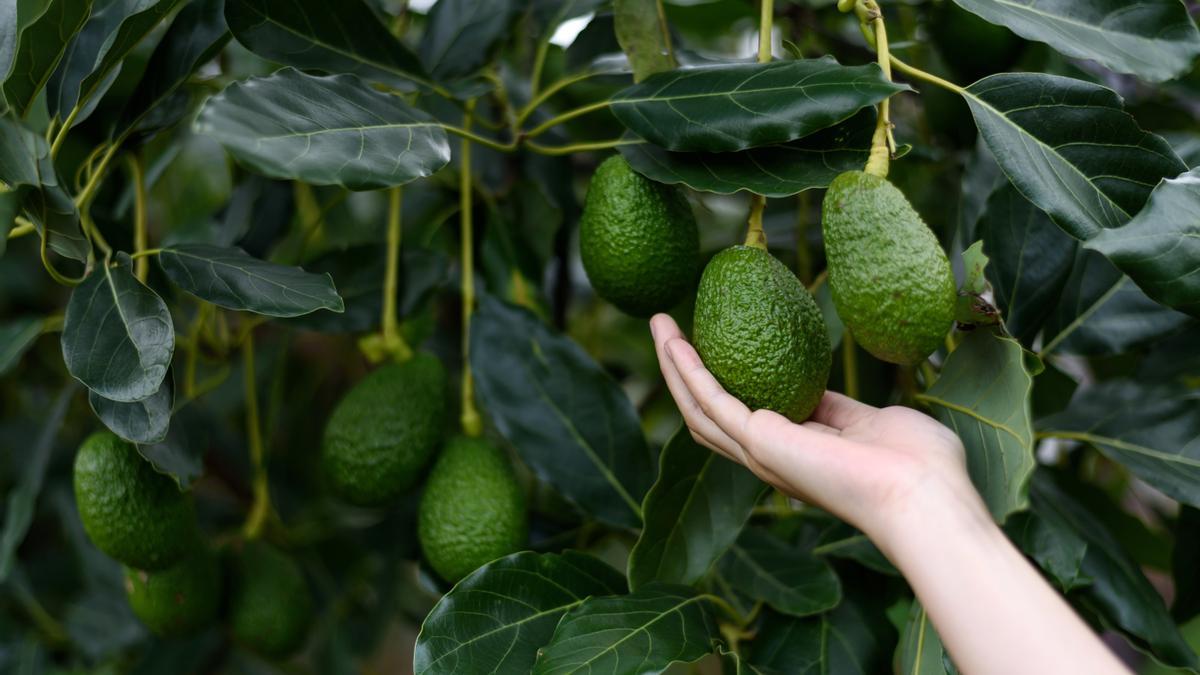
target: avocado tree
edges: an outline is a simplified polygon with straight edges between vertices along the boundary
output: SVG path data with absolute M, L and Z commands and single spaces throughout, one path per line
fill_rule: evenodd
M 1143 672 L 1200 673 L 1200 172 L 1200 42 L 1194 1 L 910 0 L 0 0 L 0 672 L 43 673 L 952 673 L 955 667 L 902 577 L 860 531 L 782 493 L 692 440 L 662 380 L 644 318 L 671 312 L 725 388 L 746 402 L 804 420 L 827 388 L 876 405 L 907 405 L 933 416 L 961 436 L 971 477 L 996 521 L 1083 617 Z

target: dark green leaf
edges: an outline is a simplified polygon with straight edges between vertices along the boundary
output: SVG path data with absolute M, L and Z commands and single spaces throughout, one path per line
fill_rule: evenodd
M 1146 206 L 1127 224 L 1119 228 L 1104 231 L 1085 243 L 1085 247 L 1102 253 L 1131 278 L 1152 298 L 1161 303 L 1196 316 L 1200 316 L 1200 169 L 1195 169 L 1174 179 L 1166 179 L 1154 190 Z
M 375 91 L 354 75 L 310 76 L 288 67 L 271 75 L 232 84 L 205 104 L 196 122 L 196 132 L 213 137 L 250 168 L 269 177 L 300 180 L 315 185 L 340 185 L 357 191 L 395 186 L 432 174 L 447 163 L 451 154 L 445 132 L 436 120 L 395 96 Z
M 900 642 L 897 648 L 896 660 L 897 666 L 895 672 L 902 675 L 952 675 L 955 671 L 947 667 L 948 657 L 940 638 L 919 601 L 913 600 Z
M 1136 372 L 1139 378 L 1162 380 L 1177 380 L 1200 375 L 1200 352 L 1195 346 L 1200 343 L 1200 322 L 1196 322 L 1164 339 L 1154 344 Z
M 632 594 L 625 596 L 591 598 L 569 611 L 559 623 L 550 642 L 540 651 L 533 671 L 534 675 L 565 675 L 578 673 L 619 675 L 660 673 L 671 663 L 689 663 L 711 653 L 720 635 L 706 605 L 707 600 L 689 587 L 666 584 L 652 584 Z
M 623 390 L 579 346 L 564 336 L 551 332 L 534 314 L 485 296 L 471 324 L 470 358 L 479 397 L 501 434 L 512 444 L 537 475 L 597 518 L 614 525 L 633 528 L 641 524 L 640 502 L 652 481 L 653 468 L 637 414 Z
M 801 617 L 819 613 L 835 607 L 842 598 L 841 584 L 828 563 L 804 548 L 790 546 L 762 529 L 750 528 L 742 532 L 735 543 L 720 561 L 718 569 L 722 577 L 737 591 L 766 604 L 783 613 Z
M 47 86 L 47 99 L 51 114 L 64 121 L 78 105 L 82 110 L 90 103 L 93 107 L 110 83 L 125 56 L 180 4 L 180 0 L 100 0 L 86 23 L 68 47 L 62 61 Z M 72 124 L 82 122 L 86 115 L 78 114 Z
M 1090 444 L 1115 461 L 1126 466 L 1141 478 L 1175 499 L 1193 506 L 1200 506 L 1200 392 L 1172 385 L 1150 385 L 1131 380 L 1113 380 L 1080 389 L 1066 411 L 1038 421 L 1039 430 Z
M 71 39 L 81 28 L 91 12 L 93 0 L 9 0 L 17 5 L 16 12 L 17 25 L 15 46 L 12 53 L 12 60 L 1 88 L 9 106 L 20 117 L 24 117 L 58 65 Z
M 548 40 L 554 30 L 564 22 L 570 19 L 595 12 L 606 4 L 607 0 L 532 0 L 531 15 L 536 24 L 536 32 Z
M 658 478 L 647 494 L 642 507 L 644 527 L 629 557 L 628 577 L 634 591 L 653 581 L 690 585 L 698 581 L 737 538 L 766 486 L 747 469 L 697 444 L 684 426 L 672 438 L 662 450 Z
M 425 72 L 416 56 L 398 40 L 380 20 L 373 9 L 364 0 L 343 0 L 333 3 L 322 0 L 226 0 L 225 17 L 234 36 L 246 48 L 269 60 L 303 69 L 313 69 L 331 73 L 351 73 L 401 89 L 411 89 L 414 83 L 426 83 Z
M 635 82 L 640 82 L 653 74 L 673 70 L 677 65 L 670 46 L 669 28 L 665 23 L 665 17 L 660 13 L 662 0 L 614 0 L 613 6 L 614 32 L 633 69 Z
M 16 121 L 0 116 L 0 181 L 10 189 L 6 201 L 8 210 L 13 208 L 10 199 L 17 199 L 40 232 L 49 231 L 48 240 L 50 248 L 62 255 L 85 262 L 90 252 L 90 242 L 84 238 L 79 228 L 79 219 L 74 202 L 59 183 L 46 141 Z
M 852 560 L 878 573 L 900 577 L 900 573 L 894 566 L 872 542 L 865 535 L 844 523 L 839 522 L 823 532 L 813 550 L 814 555 Z
M 138 452 L 160 472 L 171 476 L 183 491 L 187 488 L 204 473 L 204 456 L 210 444 L 210 438 L 216 423 L 197 402 L 192 401 L 174 413 L 165 439 L 156 443 L 137 446 Z
M 41 334 L 45 320 L 37 318 L 28 317 L 9 320 L 0 325 L 0 377 L 5 374 L 17 365 L 24 354 L 34 343 Z
M 959 5 L 991 22 L 1003 25 L 1025 38 L 1042 42 L 1069 56 L 1094 60 L 1112 70 L 1136 75 L 1154 82 L 1175 78 L 1189 71 L 1196 56 L 1200 54 L 1200 36 L 1184 5 L 1174 0 L 1141 0 L 1133 4 L 1125 0 L 1090 0 L 1086 2 L 1071 0 L 955 0 Z
M 896 633 L 876 601 L 863 590 L 848 595 L 834 610 L 815 617 L 798 618 L 768 613 L 749 651 L 748 661 L 764 672 L 783 673 L 790 675 L 872 675 L 891 671 L 892 648 L 896 640 Z
M 443 597 L 424 620 L 416 643 L 413 671 L 416 675 L 434 675 L 466 672 L 512 673 L 524 675 L 531 672 L 539 649 L 549 642 L 559 621 L 565 613 L 580 606 L 588 597 L 617 595 L 625 592 L 625 581 L 620 573 L 597 559 L 574 551 L 567 551 L 561 554 L 524 552 L 499 559 L 475 571 Z
M 1160 178 L 1174 177 L 1187 169 L 1163 139 L 1140 128 L 1123 107 L 1120 97 L 1110 89 L 1078 80 L 1046 74 L 1014 73 L 989 76 L 969 86 L 964 94 L 985 142 L 1006 174 L 1024 196 L 1049 215 L 1065 232 L 1083 241 L 1108 228 L 1120 227 L 1141 209 Z
M 644 139 L 672 151 L 724 152 L 792 141 L 844 121 L 863 108 L 879 102 L 909 87 L 887 81 L 877 65 L 842 66 L 830 56 L 819 59 L 747 64 L 730 64 L 660 73 L 613 96 L 611 110 L 624 125 Z
M 1032 511 L 1013 515 L 1005 525 L 1005 531 L 1013 542 L 1038 563 L 1064 593 L 1089 585 L 1091 581 L 1082 571 L 1083 560 L 1088 550 L 1088 543 L 1071 529 L 1063 527 L 1059 522 L 1045 520 Z
M 874 126 L 873 111 L 865 110 L 847 121 L 790 143 L 755 148 L 738 152 L 670 152 L 647 142 L 621 146 L 619 150 L 636 171 L 658 182 L 684 185 L 695 190 L 727 194 L 743 190 L 771 197 L 785 197 L 808 189 L 826 187 L 841 172 L 862 168 L 867 158 Z
M 26 128 L 16 120 L 0 116 L 0 182 L 12 191 L 22 186 L 39 186 L 41 178 L 39 166 L 39 157 L 48 154 L 48 148 L 43 138 Z
M 491 56 L 493 46 L 507 33 L 515 9 L 512 0 L 440 0 L 431 10 L 419 50 L 422 62 L 435 79 L 443 81 L 470 75 L 487 63 Z
M 1018 342 L 984 329 L 967 333 L 953 353 L 948 357 L 936 382 L 921 399 L 931 405 L 937 418 L 956 432 L 965 445 L 969 473 L 995 519 L 1002 523 L 1009 514 L 1026 508 L 1028 481 L 1035 467 L 1030 407 L 1033 377 L 1025 361 L 1025 351 Z
M 132 402 L 118 402 L 107 399 L 93 391 L 89 391 L 89 404 L 96 415 L 113 433 L 135 444 L 154 444 L 165 440 L 169 426 L 174 397 L 172 380 L 168 377 L 164 379 L 157 392 L 144 400 Z
M 141 401 L 158 391 L 166 375 L 174 350 L 174 329 L 170 314 L 161 298 L 133 276 L 128 258 L 123 256 L 116 266 L 102 265 L 72 292 L 66 311 L 62 337 L 62 350 L 67 369 L 73 376 L 105 398 L 121 402 Z
M 222 307 L 276 317 L 293 317 L 324 309 L 336 312 L 344 312 L 344 304 L 329 275 L 311 274 L 297 267 L 284 266 L 253 258 L 240 249 L 198 244 L 181 244 L 161 251 L 159 261 L 163 270 L 173 283 L 191 294 Z

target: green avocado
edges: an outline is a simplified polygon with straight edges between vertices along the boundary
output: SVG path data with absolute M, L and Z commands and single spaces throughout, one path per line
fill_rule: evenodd
M 232 562 L 229 621 L 233 636 L 240 644 L 269 658 L 283 659 L 293 654 L 303 643 L 313 618 L 313 607 L 308 587 L 301 570 L 294 560 L 263 542 L 248 542 L 236 553 Z
M 524 494 L 506 454 L 484 439 L 459 437 L 448 442 L 430 474 L 418 509 L 418 536 L 424 555 L 433 569 L 446 580 L 453 583 L 488 562 L 523 549 L 528 535 Z
M 697 226 L 689 204 L 678 188 L 657 183 L 637 174 L 621 156 L 615 154 L 600 165 L 591 180 L 580 224 L 580 250 L 583 266 L 596 293 L 628 314 L 643 317 L 672 308 L 693 288 L 698 267 L 699 237 Z
M 823 203 L 823 228 L 831 294 L 839 316 L 862 347 L 881 360 L 899 364 L 920 363 L 940 346 L 953 321 L 957 294 L 950 263 L 935 236 L 899 189 L 883 178 L 856 170 L 839 175 L 830 185 Z
M 360 505 L 379 505 L 413 486 L 435 449 L 441 434 L 445 416 L 446 374 L 441 362 L 432 355 L 419 353 L 403 363 L 381 367 L 359 382 L 339 403 L 326 426 L 322 448 L 323 467 L 336 493 L 349 502 Z
M 807 418 L 817 406 L 826 388 L 831 364 L 831 347 L 824 319 L 813 298 L 792 272 L 764 249 L 748 246 L 735 246 L 719 252 L 705 267 L 698 290 L 694 318 L 694 344 L 703 362 L 725 389 L 752 409 L 770 409 L 798 422 Z
M 149 572 L 125 567 L 125 587 L 129 603 L 135 615 L 156 635 L 168 637 L 191 634 L 212 623 L 219 608 L 221 581 L 220 567 L 216 556 L 204 546 L 198 545 L 196 550 L 172 566 L 160 571 Z
M 196 542 L 195 515 L 190 496 L 182 492 L 172 478 L 157 472 L 132 445 L 108 431 L 94 433 L 84 441 L 77 452 L 74 465 L 74 489 L 78 511 L 88 537 L 103 552 L 126 565 L 143 570 L 161 570 L 179 561 Z

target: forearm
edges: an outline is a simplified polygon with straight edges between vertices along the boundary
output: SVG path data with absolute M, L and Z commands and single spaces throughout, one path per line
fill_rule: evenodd
M 906 506 L 882 522 L 873 537 L 910 583 L 959 670 L 969 675 L 1086 673 L 1090 675 L 1123 674 L 1128 672 L 1087 626 L 995 525 L 976 495 L 938 487 L 908 500 Z

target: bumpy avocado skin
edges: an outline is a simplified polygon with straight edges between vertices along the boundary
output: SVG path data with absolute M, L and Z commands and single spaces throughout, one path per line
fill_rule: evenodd
M 186 556 L 174 565 L 160 571 L 149 572 L 125 567 L 125 586 L 129 603 L 135 615 L 156 635 L 168 637 L 192 634 L 213 622 L 219 608 L 221 588 L 221 573 L 217 558 L 208 548 L 198 547 L 196 551 Z
M 621 156 L 615 155 L 602 163 L 592 178 L 580 224 L 580 248 L 582 261 L 592 285 L 598 294 L 628 314 L 643 317 L 671 308 L 694 286 L 699 260 L 699 233 L 690 205 L 679 189 L 651 181 L 636 173 Z
M 694 344 L 705 365 L 727 391 L 753 409 L 770 409 L 798 422 L 807 418 L 817 406 L 826 388 L 831 364 L 831 347 L 823 317 L 812 297 L 791 271 L 765 250 L 744 246 L 735 246 L 717 253 L 704 270 L 697 295 L 694 322 Z
M 401 364 L 391 364 L 378 369 L 359 382 L 339 403 L 326 426 L 322 449 L 323 466 L 336 493 L 349 502 L 361 505 L 379 505 L 412 487 L 437 446 L 445 419 L 446 375 L 441 362 L 432 355 L 420 353 Z
M 477 568 L 493 560 L 524 549 L 527 537 L 526 508 L 524 494 L 505 453 L 483 439 L 459 437 L 448 442 L 428 478 L 418 511 L 418 535 L 424 555 L 433 569 L 448 582 L 456 582 Z
M 289 557 L 263 542 L 252 542 L 245 544 L 232 560 L 229 622 L 234 638 L 241 644 L 269 658 L 284 659 L 290 656 L 303 644 L 313 617 L 313 603 L 300 567 Z
M 182 492 L 171 478 L 158 472 L 139 454 L 134 446 L 108 431 L 94 433 L 82 443 L 75 458 L 73 482 L 78 511 L 85 530 L 92 542 L 107 555 L 129 566 L 144 570 L 161 570 L 177 562 L 189 551 L 196 541 L 195 516 L 190 496 Z
M 831 184 L 823 202 L 823 229 L 832 297 L 839 315 L 860 345 L 879 359 L 898 364 L 918 364 L 940 346 L 953 321 L 957 292 L 949 261 L 936 238 L 900 190 L 884 178 L 857 171 L 842 173 Z

